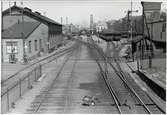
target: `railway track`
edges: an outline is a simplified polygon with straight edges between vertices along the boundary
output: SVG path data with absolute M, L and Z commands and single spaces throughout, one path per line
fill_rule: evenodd
M 120 106 L 119 99 L 117 97 L 115 92 L 113 88 L 110 84 L 107 79 L 107 75 L 105 71 L 101 65 L 98 59 L 99 58 L 95 58 L 96 61 L 100 70 L 101 75 L 104 81 L 104 83 L 105 83 L 112 98 L 113 98 L 114 104 L 115 105 L 117 109 L 119 114 L 123 114 L 122 113 Z M 90 43 L 88 46 L 93 54 L 94 53 L 95 53 L 92 48 L 92 46 L 90 46 Z M 97 54 L 97 49 L 96 52 Z M 95 55 L 97 55 L 96 53 Z
M 118 109 L 119 113 L 135 113 L 152 114 L 162 114 L 167 113 L 161 109 L 142 89 L 137 85 L 128 73 L 124 72 L 121 68 L 117 59 L 113 57 L 114 61 L 110 59 L 106 59 L 106 55 L 102 52 L 102 50 L 98 48 L 98 47 L 94 42 L 92 39 L 91 41 L 93 44 L 93 46 L 104 59 L 105 63 L 108 63 L 110 67 L 108 68 L 111 69 L 112 69 L 116 75 L 116 76 L 110 73 L 105 73 L 108 71 L 103 70 L 99 62 L 97 61 L 101 71 L 102 75 L 109 90 L 113 98 Z M 123 106 L 126 106 L 130 108 L 128 109 L 124 109 Z M 127 99 L 124 99 L 125 98 Z
M 56 88 L 54 87 L 57 80 L 60 76 L 60 75 L 62 72 L 65 66 L 69 60 L 71 56 L 72 56 L 74 51 L 72 53 L 68 54 L 67 58 L 65 60 L 61 66 L 56 76 L 55 77 L 55 78 L 52 82 L 49 87 L 46 88 L 48 89 L 44 89 L 46 90 L 41 93 L 43 94 L 39 96 L 41 96 L 38 102 L 33 103 L 33 108 L 28 110 L 28 112 L 33 113 L 41 113 L 41 108 L 44 104 L 45 106 L 45 100 L 47 100 L 48 99 L 50 95 L 48 94 L 51 94 L 52 90 Z M 73 73 L 73 69 L 72 68 L 71 75 Z M 74 66 L 73 67 L 74 69 Z
M 109 97 L 104 97 L 108 102 L 111 101 L 111 103 L 108 103 L 105 107 L 109 109 L 110 109 L 110 113 L 125 114 L 129 114 L 133 113 L 138 114 L 154 114 L 159 113 L 157 114 L 166 113 L 160 109 L 148 96 L 148 95 L 139 88 L 127 73 L 122 70 L 117 60 L 114 60 L 112 64 L 110 61 L 112 60 L 106 60 L 105 55 L 102 51 L 103 50 L 98 49 L 97 45 L 89 43 L 90 44 L 88 44 L 84 43 L 89 47 L 90 53 L 91 54 L 92 54 L 94 59 L 98 65 L 100 72 L 101 76 L 97 76 L 101 78 L 103 82 L 102 84 L 108 88 L 105 88 L 106 92 L 109 92 L 110 98 L 108 101 Z M 75 89 L 69 87 L 73 87 L 74 83 L 78 78 L 74 77 L 76 74 L 76 69 L 75 71 L 77 61 L 79 61 L 75 59 L 71 59 L 73 60 L 70 71 L 68 69 L 68 73 L 69 77 L 68 78 L 66 77 L 60 76 L 61 72 L 66 73 L 67 70 L 65 68 L 67 63 L 70 58 L 70 57 L 66 59 L 66 60 L 62 65 L 58 73 L 52 83 L 48 88 L 41 92 L 42 93 L 38 96 L 37 100 L 32 103 L 31 107 L 32 108 L 27 110 L 29 114 L 30 113 L 51 113 L 51 111 L 57 113 L 67 113 L 75 108 L 76 105 L 79 106 L 73 98 L 74 94 L 71 92 Z M 79 111 L 85 110 L 86 114 L 90 109 L 95 110 L 100 110 L 94 108 L 96 107 L 100 107 L 100 103 L 99 106 L 97 105 L 98 106 L 87 108 L 83 107 L 79 108 Z M 112 72 L 111 71 L 107 71 L 105 70 L 104 61 L 108 67 Z M 59 86 L 61 82 L 65 82 L 66 85 Z M 103 108 L 104 110 L 102 111 L 107 111 L 107 109 Z M 97 87 L 89 87 L 94 89 L 93 90 Z M 62 96 L 62 92 L 68 92 L 63 94 Z M 75 104 L 74 107 L 71 105 Z M 72 52 L 71 55 L 72 57 Z M 73 95 L 71 96 L 68 95 Z
M 67 53 L 67 52 L 71 52 L 69 51 L 73 50 L 73 47 L 74 49 L 76 45 L 74 43 L 74 46 L 70 47 L 67 49 L 63 49 L 58 52 L 56 52 L 39 60 L 38 60 L 27 66 L 20 70 L 14 74 L 10 76 L 6 79 L 5 79 L 2 81 L 1 82 L 2 87 L 4 83 L 5 85 L 7 81 L 8 82 L 10 80 L 14 81 L 13 80 L 13 79 L 27 69 L 31 68 L 36 65 L 38 64 L 39 66 L 39 64 L 44 65 L 52 61 L 53 60 L 54 60 L 59 57 Z
M 68 95 L 59 96 L 59 91 L 60 93 L 62 89 L 63 92 L 69 92 L 70 90 L 71 83 L 73 83 L 73 77 L 75 72 L 75 68 L 77 61 L 78 55 L 77 57 L 73 59 L 73 55 L 74 55 L 80 50 L 80 46 L 76 45 L 79 46 L 72 50 L 72 52 L 67 55 L 66 58 L 62 64 L 56 75 L 51 84 L 44 89 L 37 97 L 37 98 L 32 104 L 30 109 L 27 109 L 27 113 L 43 113 L 48 112 L 47 109 L 48 107 L 53 106 L 53 107 L 56 106 L 54 102 L 58 102 L 63 100 L 64 101 L 63 104 L 64 108 L 62 108 L 61 112 L 66 113 L 66 106 L 70 105 L 69 104 L 68 99 L 69 98 Z M 66 66 L 69 66 L 68 62 L 71 61 L 73 62 L 72 67 L 69 68 L 71 68 L 70 71 L 66 72 Z M 65 86 L 66 88 L 61 89 L 61 86 L 58 85 L 58 82 L 61 82 L 64 81 L 66 86 Z M 64 75 L 61 74 L 66 74 L 66 73 L 70 74 L 70 78 L 66 79 L 66 76 L 64 79 Z M 54 110 L 49 110 L 49 113 L 52 113 L 53 111 Z M 54 99 L 56 100 L 51 100 Z M 56 109 L 55 110 L 56 112 Z
M 83 56 L 83 55 L 84 50 L 81 55 L 80 51 L 79 50 L 79 55 L 74 58 L 73 57 L 71 52 L 72 57 L 67 59 L 66 60 L 61 66 L 58 73 L 56 73 L 55 80 L 52 80 L 52 84 L 48 85 L 50 86 L 43 89 L 39 95 L 37 95 L 35 99 L 31 104 L 30 108 L 29 109 L 28 108 L 26 113 L 77 113 L 77 111 L 80 113 L 118 113 L 116 108 L 111 97 L 110 96 L 105 84 L 104 85 L 104 80 L 100 77 L 96 75 L 88 68 L 93 62 L 93 66 L 98 68 L 95 61 L 91 59 L 86 57 L 87 61 L 84 59 L 86 58 L 79 58 Z M 101 101 L 96 102 L 96 105 L 91 107 L 85 106 L 83 106 L 81 101 L 85 94 L 86 95 L 93 95 L 89 93 L 97 94 L 97 95 L 100 100 Z M 88 71 L 83 75 L 82 75 L 84 71 Z M 84 62 L 90 62 L 90 65 L 86 63 Z M 92 69 L 95 70 L 97 73 L 97 69 Z M 71 67 L 68 70 L 67 67 Z M 85 65 L 81 65 L 84 63 L 86 64 Z M 103 90 L 100 89 L 103 88 Z M 85 68 L 84 70 L 82 69 Z
M 62 50 L 59 52 L 54 53 L 40 60 L 35 62 L 20 70 L 13 75 L 8 78 L 7 79 L 2 81 L 1 84 L 2 86 L 1 97 L 6 94 L 7 90 L 7 88 L 9 89 L 13 89 L 12 88 L 16 83 L 17 85 L 18 80 L 20 79 L 24 79 L 24 77 L 28 72 L 33 70 L 34 68 L 35 67 L 39 65 L 45 66 L 44 65 L 48 63 L 49 63 L 58 58 L 64 55 L 69 53 L 77 47 L 77 46 L 78 45 L 74 44 L 75 45 L 67 49 Z

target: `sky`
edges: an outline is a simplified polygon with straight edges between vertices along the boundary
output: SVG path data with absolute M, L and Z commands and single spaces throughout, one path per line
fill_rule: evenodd
M 67 23 L 66 22 L 66 17 L 68 17 L 68 23 L 78 24 L 79 25 L 88 27 L 89 25 L 90 19 L 90 15 L 93 14 L 93 18 L 94 22 L 108 20 L 117 20 L 124 17 L 127 13 L 128 12 L 126 11 L 131 9 L 131 0 L 15 0 L 16 1 L 18 6 L 20 6 L 27 7 L 32 9 L 32 11 L 36 11 L 40 12 L 46 16 L 60 23 L 61 21 L 61 16 L 63 19 L 63 24 Z M 131 14 L 133 15 L 141 15 L 142 13 L 142 11 L 141 0 L 132 0 L 132 6 L 133 10 L 138 10 L 138 12 L 136 13 Z M 10 1 L 11 7 L 14 3 L 14 0 L 3 0 L 3 10 L 9 8 L 9 1 Z M 162 6 L 161 7 L 164 12 L 167 7 L 167 3 L 166 0 L 143 0 L 146 1 L 151 1 L 155 2 L 159 1 L 163 2 Z M 21 5 L 21 1 L 23 1 L 23 5 Z

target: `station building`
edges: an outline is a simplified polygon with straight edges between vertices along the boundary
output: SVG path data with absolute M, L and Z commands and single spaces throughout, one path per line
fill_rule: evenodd
M 149 32 L 151 36 L 152 40 L 156 47 L 159 47 L 164 49 L 165 51 L 166 49 L 166 20 L 158 20 L 160 21 L 155 21 L 148 23 Z
M 42 54 L 44 55 L 49 53 L 51 52 L 62 44 L 63 37 L 62 36 L 62 25 L 47 17 L 42 15 L 38 12 L 32 12 L 32 10 L 26 7 L 24 8 L 17 6 L 15 2 L 14 6 L 11 7 L 7 9 L 2 12 L 2 41 L 1 45 L 2 49 L 2 62 L 9 62 L 11 61 L 22 62 L 23 60 L 24 55 L 26 55 L 26 58 L 31 60 Z M 11 54 L 14 55 L 14 58 L 11 58 Z

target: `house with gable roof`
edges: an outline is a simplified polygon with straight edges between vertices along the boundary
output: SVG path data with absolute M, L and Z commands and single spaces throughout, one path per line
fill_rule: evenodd
M 2 51 L 2 61 L 5 62 L 15 61 L 16 62 L 22 62 L 24 58 L 22 57 L 26 56 L 26 58 L 31 60 L 37 57 L 41 54 L 45 55 L 51 52 L 62 44 L 63 37 L 62 36 L 62 25 L 47 17 L 38 12 L 34 12 L 30 9 L 26 7 L 23 8 L 16 5 L 16 2 L 13 6 L 7 9 L 2 12 L 2 45 L 1 43 Z

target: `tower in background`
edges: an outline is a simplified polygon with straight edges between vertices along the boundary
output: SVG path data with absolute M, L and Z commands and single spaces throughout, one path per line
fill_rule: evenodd
M 93 15 L 91 13 L 90 18 L 90 33 L 93 34 L 93 27 L 94 29 L 93 24 Z

